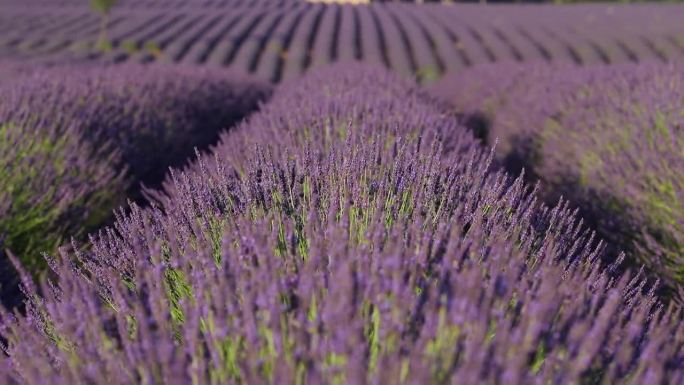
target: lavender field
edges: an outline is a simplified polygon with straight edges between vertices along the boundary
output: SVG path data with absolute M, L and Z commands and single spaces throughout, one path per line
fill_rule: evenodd
M 684 385 L 684 6 L 673 4 L 506 5 L 378 3 L 359 5 L 281 0 L 0 0 L 0 257 L 0 385 L 371 384 L 634 384 Z
M 387 67 L 401 74 L 418 76 L 420 80 L 434 80 L 446 72 L 457 72 L 475 65 L 493 62 L 526 62 L 530 61 L 565 62 L 585 65 L 649 61 L 676 61 L 684 58 L 684 8 L 674 5 L 617 7 L 613 5 L 541 6 L 448 6 L 436 4 L 423 5 L 391 3 L 360 6 L 313 3 L 295 0 L 120 0 L 106 21 L 109 39 L 106 51 L 95 48 L 101 19 L 88 6 L 86 0 L 1 0 L 0 12 L 0 54 L 32 61 L 96 60 L 100 62 L 169 62 L 232 68 L 250 72 L 272 81 L 296 78 L 309 69 L 338 61 L 358 60 Z

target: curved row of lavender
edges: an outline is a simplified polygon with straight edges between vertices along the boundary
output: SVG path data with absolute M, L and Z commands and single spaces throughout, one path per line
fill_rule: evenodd
M 129 65 L 102 69 L 86 67 L 30 68 L 22 69 L 20 65 L 7 63 L 7 72 L 24 73 L 13 80 L 5 80 L 0 91 L 0 180 L 0 243 L 4 301 L 13 301 L 4 292 L 12 289 L 4 248 L 12 250 L 33 274 L 45 266 L 40 253 L 54 253 L 59 244 L 98 228 L 113 217 L 112 210 L 139 194 L 140 183 L 159 184 L 167 167 L 177 165 L 191 155 L 194 146 L 205 146 L 217 139 L 220 131 L 242 118 L 270 93 L 269 87 L 245 77 L 219 71 L 160 66 L 152 68 Z
M 501 67 L 482 67 L 445 83 L 437 92 L 445 96 L 472 117 L 478 114 L 488 122 L 489 138 L 500 138 L 500 157 L 513 169 L 524 167 L 543 182 L 543 188 L 551 200 L 563 195 L 579 206 L 604 238 L 635 255 L 683 298 L 684 264 L 684 179 L 680 171 L 684 168 L 684 68 L 680 66 L 648 65 L 579 68 L 517 65 Z
M 639 274 L 611 278 L 620 261 L 602 266 L 603 247 L 562 202 L 553 208 L 541 204 L 522 180 L 491 169 L 491 156 L 454 121 L 442 113 L 415 87 L 379 70 L 337 67 L 279 91 L 269 105 L 238 129 L 224 135 L 213 157 L 202 156 L 194 167 L 172 175 L 165 194 L 158 194 L 160 206 L 121 214 L 115 226 L 94 237 L 90 250 L 49 260 L 60 280 L 42 284 L 43 298 L 27 276 L 28 315 L 0 313 L 0 334 L 7 339 L 6 356 L 0 355 L 0 379 L 19 384 L 209 384 L 450 383 L 454 382 L 499 384 L 588 383 L 677 384 L 684 381 L 684 327 L 674 307 L 663 308 L 645 288 Z
M 399 78 L 384 70 L 356 62 L 335 65 L 315 71 L 302 78 L 286 83 L 277 89 L 272 100 L 261 108 L 261 113 L 251 116 L 248 122 L 241 124 L 242 128 L 222 135 L 217 145 L 211 150 L 233 164 L 242 164 L 253 156 L 250 151 L 235 151 L 235 147 L 249 149 L 261 144 L 270 144 L 273 151 L 279 152 L 288 149 L 297 149 L 314 142 L 317 147 L 327 149 L 334 143 L 345 138 L 349 131 L 360 131 L 363 135 L 384 134 L 390 140 L 396 136 L 410 134 L 412 138 L 420 136 L 436 136 L 449 152 L 464 152 L 477 143 L 454 117 L 452 112 L 428 93 L 417 87 L 411 80 Z M 359 99 L 359 88 L 350 86 L 357 84 L 370 84 L 363 88 L 363 99 Z M 414 113 L 418 107 L 421 113 Z M 259 129 L 251 130 L 252 125 Z
M 23 78 L 4 87 L 0 114 L 5 120 L 18 119 L 40 122 L 47 121 L 59 127 L 74 124 L 78 126 L 86 139 L 94 143 L 110 140 L 121 151 L 123 160 L 135 180 L 154 185 L 160 183 L 169 166 L 180 166 L 192 153 L 194 147 L 204 147 L 216 141 L 222 130 L 236 123 L 258 107 L 258 103 L 270 96 L 270 86 L 244 75 L 221 70 L 167 65 L 121 65 L 108 67 L 63 66 L 35 72 L 28 78 Z

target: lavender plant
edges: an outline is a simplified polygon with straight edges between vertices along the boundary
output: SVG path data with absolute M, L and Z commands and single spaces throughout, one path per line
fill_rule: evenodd
M 163 66 L 147 67 L 126 65 L 118 67 L 104 68 L 81 66 L 46 68 L 32 66 L 15 80 L 4 83 L 0 90 L 0 185 L 0 249 L 10 248 L 30 272 L 35 273 L 45 266 L 40 252 L 55 253 L 58 245 L 72 236 L 79 237 L 100 227 L 112 218 L 112 211 L 127 198 L 139 198 L 140 182 L 154 185 L 160 182 L 167 167 L 182 162 L 195 146 L 203 146 L 216 139 L 220 130 L 240 119 L 257 105 L 258 101 L 269 94 L 268 86 L 261 86 L 251 79 L 224 73 Z M 4 67 L 13 70 L 19 65 L 8 62 Z M 6 270 L 8 261 L 4 256 L 0 262 Z M 8 279 L 3 286 L 10 286 Z
M 112 164 L 118 161 L 119 154 L 105 143 L 97 150 L 83 140 L 77 129 L 73 126 L 58 128 L 52 125 L 33 125 L 18 121 L 0 121 L 0 232 L 0 262 L 3 272 L 2 291 L 3 303 L 11 303 L 17 299 L 12 296 L 12 274 L 3 250 L 9 249 L 18 254 L 23 265 L 30 271 L 35 272 L 45 267 L 41 252 L 54 250 L 66 237 L 82 235 L 85 230 L 92 230 L 103 223 L 103 219 L 109 216 L 114 205 L 120 203 L 125 184 L 122 172 L 112 169 Z
M 169 166 L 178 166 L 192 154 L 193 148 L 206 146 L 216 140 L 221 130 L 230 127 L 256 108 L 259 102 L 268 97 L 271 88 L 249 77 L 224 71 L 164 65 L 121 65 L 109 67 L 70 66 L 53 68 L 35 73 L 32 77 L 12 83 L 3 90 L 1 116 L 8 118 L 18 117 L 33 122 L 49 121 L 59 126 L 76 125 L 92 143 L 110 140 L 122 153 L 122 158 L 136 182 L 141 181 L 153 185 L 158 184 Z
M 669 286 L 677 291 L 684 279 L 684 250 L 681 235 L 684 225 L 682 165 L 683 161 L 681 128 L 684 117 L 681 68 L 677 66 L 639 65 L 631 66 L 556 69 L 542 66 L 513 66 L 510 71 L 494 67 L 483 69 L 455 82 L 483 91 L 474 97 L 469 97 L 465 88 L 452 87 L 459 95 L 453 99 L 470 111 L 482 110 L 491 122 L 490 136 L 502 137 L 507 146 L 502 148 L 501 157 L 505 162 L 515 159 L 519 162 L 512 167 L 528 167 L 542 182 L 549 200 L 564 195 L 581 207 L 585 216 L 590 218 L 602 236 L 620 248 L 628 249 L 641 263 L 645 263 Z M 512 74 L 506 80 L 504 74 Z
M 154 384 L 385 383 L 409 384 L 442 383 L 633 383 L 676 384 L 684 380 L 684 328 L 674 307 L 662 308 L 638 274 L 611 279 L 613 266 L 601 265 L 603 249 L 563 202 L 553 208 L 540 204 L 521 179 L 491 169 L 491 154 L 481 151 L 454 121 L 452 134 L 463 139 L 450 150 L 443 146 L 450 133 L 439 125 L 396 127 L 390 117 L 423 113 L 422 105 L 398 99 L 387 114 L 360 114 L 347 123 L 345 135 L 326 137 L 326 119 L 299 128 L 287 125 L 291 110 L 274 108 L 285 99 L 277 99 L 237 131 L 225 135 L 212 160 L 201 156 L 192 170 L 173 174 L 168 198 L 158 207 L 142 209 L 134 205 L 128 215 L 121 214 L 114 226 L 93 237 L 90 250 L 48 259 L 59 281 L 43 281 L 41 292 L 26 275 L 23 284 L 30 300 L 27 315 L 0 313 L 0 334 L 7 339 L 6 357 L 0 359 L 0 377 L 17 384 L 128 383 Z M 308 104 L 321 103 L 321 113 L 352 117 L 382 82 L 357 70 L 341 78 L 369 80 L 364 84 L 350 81 L 348 94 L 359 97 L 346 110 L 333 93 L 321 100 L 315 92 Z M 254 133 L 254 147 L 233 147 L 236 161 L 221 157 L 233 135 L 241 141 L 245 130 Z M 281 126 L 274 144 L 258 141 Z M 341 70 L 317 75 L 335 84 Z M 316 77 L 303 81 L 302 92 Z
M 0 58 L 0 84 L 10 81 L 15 78 L 21 76 L 25 75 L 29 73 L 33 70 L 33 66 L 27 64 L 27 63 L 20 60 L 9 60 Z
M 540 138 L 542 162 L 538 168 L 555 191 L 574 197 L 590 211 L 598 214 L 598 226 L 616 242 L 629 245 L 636 255 L 653 270 L 671 287 L 678 291 L 680 299 L 684 299 L 684 218 L 684 151 L 684 72 L 679 67 L 640 67 L 621 72 L 598 70 L 587 76 L 587 86 L 581 88 L 553 119 L 547 122 Z
M 435 98 L 411 82 L 381 68 L 357 63 L 343 63 L 310 72 L 305 78 L 285 83 L 275 91 L 269 103 L 263 106 L 262 113 L 254 115 L 238 129 L 224 134 L 212 151 L 244 170 L 246 161 L 251 159 L 254 147 L 258 145 L 271 144 L 272 151 L 279 152 L 285 149 L 314 145 L 325 150 L 337 141 L 344 140 L 352 131 L 366 135 L 381 134 L 391 140 L 398 135 L 414 138 L 421 136 L 430 140 L 438 138 L 446 152 L 463 152 L 479 144 L 463 128 L 451 112 Z
M 511 64 L 480 65 L 457 75 L 451 75 L 432 85 L 428 89 L 431 95 L 449 103 L 456 108 L 464 124 L 478 137 L 491 144 L 497 141 L 497 159 L 509 172 L 520 173 L 525 167 L 529 177 L 535 170 L 529 166 L 536 162 L 538 153 L 535 138 L 547 119 L 557 112 L 562 101 L 586 83 L 583 77 L 563 75 L 581 71 L 565 65 L 523 64 Z

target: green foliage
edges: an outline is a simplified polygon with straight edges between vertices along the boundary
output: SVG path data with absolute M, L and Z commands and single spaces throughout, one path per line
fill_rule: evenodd
M 125 40 L 121 43 L 121 47 L 124 51 L 125 52 L 129 54 L 133 54 L 137 52 L 138 48 L 138 46 L 136 42 L 131 40 Z
M 2 158 L 0 170 L 0 194 L 7 206 L 0 218 L 0 232 L 4 237 L 4 247 L 14 251 L 29 270 L 36 271 L 43 263 L 40 253 L 44 251 L 54 251 L 62 240 L 62 235 L 56 229 L 60 215 L 59 207 L 54 204 L 58 191 L 56 182 L 46 191 L 34 191 L 32 181 L 38 176 L 39 168 L 27 166 L 35 160 L 53 156 L 54 162 L 50 165 L 35 165 L 41 167 L 54 167 L 57 181 L 66 171 L 64 167 L 64 159 L 61 155 L 66 147 L 67 137 L 54 141 L 29 136 L 22 139 L 20 148 L 12 159 Z M 12 139 L 21 137 L 22 128 L 13 124 L 0 125 L 0 153 L 11 154 L 10 150 L 18 144 Z
M 681 193 L 684 182 L 681 168 L 684 163 L 684 141 L 677 123 L 684 114 L 676 98 L 672 100 L 648 99 L 648 95 L 665 95 L 680 84 L 680 78 L 655 78 L 630 85 L 641 99 L 634 100 L 619 93 L 625 86 L 616 86 L 594 89 L 584 86 L 570 98 L 569 107 L 547 121 L 538 141 L 543 148 L 543 158 L 538 166 L 547 181 L 555 189 L 563 192 L 569 175 L 575 178 L 578 186 L 568 194 L 577 202 L 592 201 L 583 205 L 596 211 L 588 215 L 598 219 L 601 236 L 627 250 L 659 275 L 669 287 L 684 284 L 684 268 L 681 257 L 684 252 L 684 240 L 680 235 L 684 229 L 684 204 Z M 576 107 L 578 101 L 594 107 Z M 562 165 L 560 172 L 552 167 Z M 577 125 L 578 115 L 582 125 Z
M 116 4 L 118 0 L 91 0 L 91 8 L 96 12 L 101 14 L 101 18 L 100 31 L 96 47 L 101 50 L 106 52 L 111 48 L 111 44 L 107 38 L 107 26 L 111 10 Z
M 161 47 L 155 42 L 153 41 L 146 41 L 143 45 L 143 50 L 148 53 L 156 57 L 161 57 L 163 54 Z
M 102 52 L 109 52 L 113 50 L 113 43 L 105 39 L 98 41 L 95 45 L 95 47 Z
M 191 300 L 194 298 L 191 286 L 190 285 L 182 272 L 176 269 L 169 268 L 165 272 L 165 282 L 167 294 L 171 307 L 170 312 L 175 324 L 179 325 L 185 322 L 185 316 L 181 307 L 181 301 L 185 299 Z
M 442 308 L 439 310 L 438 323 L 435 337 L 427 344 L 425 354 L 433 360 L 433 379 L 435 383 L 446 383 L 449 379 L 451 367 L 454 367 L 459 357 L 455 352 L 461 333 L 459 325 L 449 325 L 446 319 L 446 309 Z
M 42 252 L 55 253 L 58 246 L 73 236 L 77 236 L 102 224 L 115 204 L 119 191 L 111 185 L 101 189 L 100 183 L 106 183 L 110 175 L 101 173 L 107 171 L 96 163 L 85 162 L 83 157 L 90 152 L 69 132 L 59 135 L 51 135 L 49 130 L 32 130 L 14 123 L 0 124 L 0 204 L 0 247 L 10 249 L 16 255 L 28 271 L 36 273 L 45 266 Z
M 439 70 L 437 68 L 430 66 L 419 67 L 417 72 L 418 80 L 424 84 L 428 83 L 432 83 L 438 80 L 440 76 Z
M 95 11 L 104 15 L 108 14 L 116 3 L 117 3 L 117 0 L 91 0 L 91 8 Z

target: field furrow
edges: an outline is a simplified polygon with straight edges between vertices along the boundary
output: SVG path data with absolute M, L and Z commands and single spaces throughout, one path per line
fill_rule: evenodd
M 105 45 L 97 44 L 101 31 L 101 18 L 77 0 L 5 0 L 0 7 L 0 45 L 0 59 L 4 56 L 51 62 L 89 60 L 108 62 L 147 62 L 156 61 L 225 67 L 257 74 L 260 78 L 275 82 L 300 76 L 308 70 L 335 62 L 361 61 L 387 67 L 405 76 L 415 76 L 421 81 L 427 81 L 477 65 L 494 62 L 545 62 L 587 65 L 655 61 L 672 62 L 684 60 L 684 7 L 675 5 L 652 7 L 593 5 L 562 6 L 458 5 L 379 3 L 364 5 L 313 3 L 295 0 L 120 0 L 107 21 Z
M 301 75 L 310 60 L 313 43 L 325 8 L 322 4 L 317 4 L 308 8 L 305 12 L 303 16 L 295 26 L 286 57 L 282 64 L 282 73 L 281 78 L 290 79 Z
M 265 42 L 258 58 L 254 63 L 254 70 L 260 78 L 276 81 L 280 78 L 283 64 L 287 57 L 290 44 L 292 40 L 295 29 L 302 18 L 310 7 L 307 6 L 298 10 L 298 12 L 288 12 L 270 36 Z

